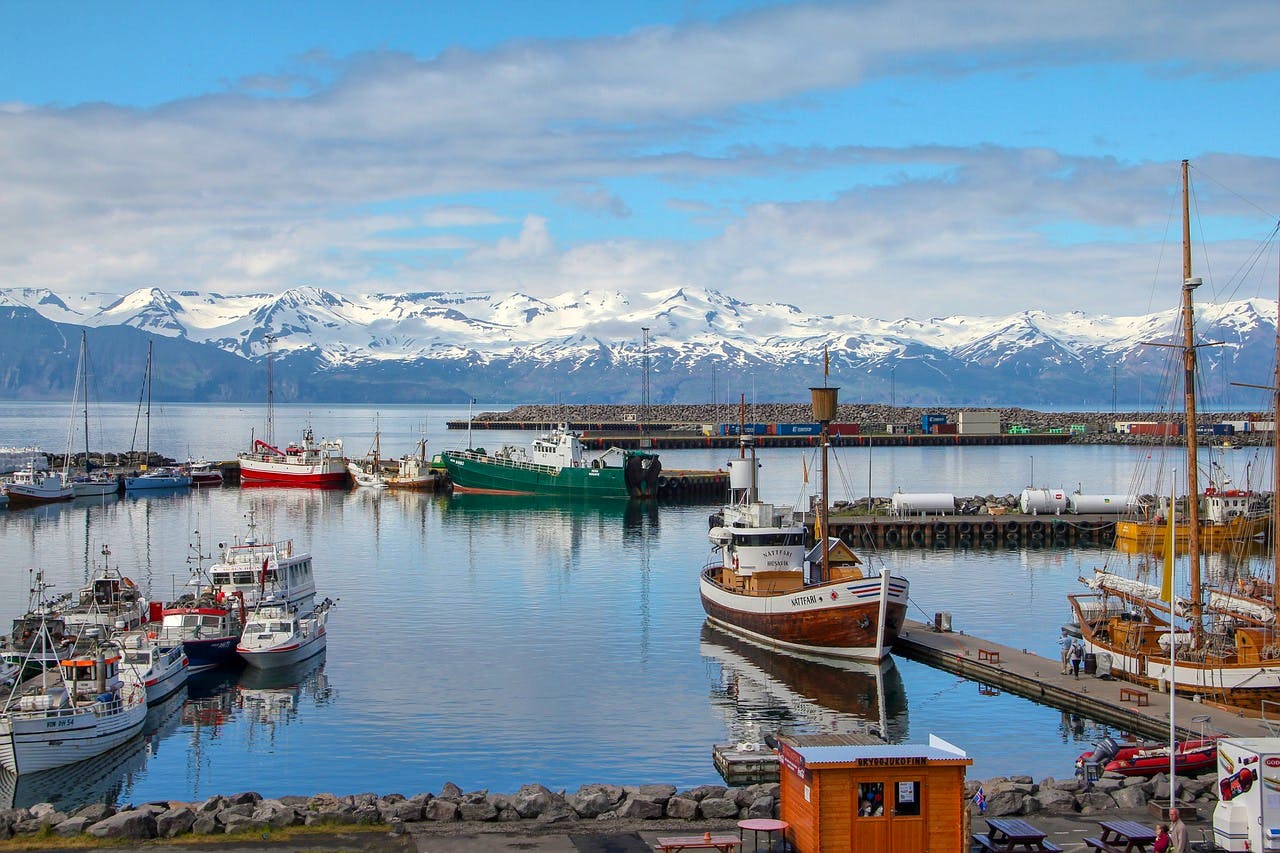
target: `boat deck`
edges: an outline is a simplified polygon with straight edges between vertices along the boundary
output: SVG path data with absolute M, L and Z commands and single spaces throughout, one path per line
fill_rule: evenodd
M 979 691 L 993 694 L 1004 691 L 1122 728 L 1130 732 L 1158 740 L 1168 739 L 1170 700 L 1167 694 L 1146 690 L 1119 678 L 1100 678 L 1082 672 L 1079 679 L 1061 673 L 1061 661 L 960 632 L 939 632 L 927 623 L 908 620 L 894 649 L 896 654 L 949 671 L 977 682 Z M 1240 709 L 1177 698 L 1174 708 L 1179 737 L 1200 737 L 1202 730 L 1195 717 L 1208 717 L 1203 723 L 1203 733 L 1243 737 L 1271 737 L 1280 735 L 1280 719 L 1245 716 Z

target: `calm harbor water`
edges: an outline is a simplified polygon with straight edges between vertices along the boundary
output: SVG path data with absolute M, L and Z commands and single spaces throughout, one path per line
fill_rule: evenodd
M 42 569 L 60 592 L 75 589 L 100 565 L 105 545 L 113 563 L 157 598 L 170 599 L 185 583 L 197 540 L 206 556 L 245 531 L 245 515 L 254 510 L 261 536 L 290 540 L 314 554 L 319 593 L 341 600 L 330 617 L 328 652 L 301 669 L 269 679 L 232 673 L 204 675 L 151 715 L 147 737 L 101 759 L 50 776 L 0 780 L 0 800 L 191 799 L 252 788 L 267 796 L 324 791 L 341 793 L 438 791 L 447 780 L 469 789 L 512 791 L 527 781 L 571 789 L 588 782 L 697 784 L 719 780 L 711 761 L 711 744 L 750 739 L 771 730 L 842 731 L 884 718 L 892 739 L 922 741 L 932 732 L 970 751 L 975 778 L 1007 773 L 1063 776 L 1101 728 L 1011 695 L 985 695 L 975 683 L 901 659 L 886 670 L 777 655 L 706 626 L 697 593 L 697 571 L 710 556 L 706 505 L 591 504 L 478 496 L 224 488 L 164 495 L 84 500 L 42 508 L 0 512 L 0 625 L 24 610 L 29 569 Z M 949 610 L 957 628 L 1052 656 L 1067 593 L 1108 556 L 1099 550 L 903 551 L 871 556 L 912 581 L 913 619 Z M 1029 482 L 1100 492 L 1123 492 L 1148 454 L 1128 447 L 1089 446 L 1048 448 L 908 448 L 844 451 L 832 497 L 905 490 L 964 494 L 1016 492 Z M 262 413 L 248 408 L 168 405 L 152 417 L 152 447 L 174 457 L 230 458 L 261 423 Z M 465 407 L 380 407 L 383 456 L 409 452 L 424 422 L 431 452 L 465 445 L 465 432 L 444 430 L 446 419 L 466 418 Z M 275 435 L 285 441 L 309 421 L 319 435 L 342 436 L 352 457 L 372 444 L 374 408 L 278 408 Z M 65 448 L 68 407 L 30 404 L 0 412 L 0 443 Z M 802 451 L 762 452 L 764 497 L 779 503 L 801 503 L 805 490 Z M 101 406 L 94 446 L 128 450 L 135 414 L 132 405 Z M 721 468 L 726 450 L 663 452 L 666 468 Z M 530 434 L 476 433 L 475 444 L 526 443 Z M 1230 464 L 1260 469 L 1270 464 L 1239 452 Z

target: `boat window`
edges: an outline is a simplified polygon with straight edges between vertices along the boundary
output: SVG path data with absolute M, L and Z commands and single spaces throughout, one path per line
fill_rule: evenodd
M 272 632 L 281 633 L 292 633 L 292 627 L 291 623 L 285 622 L 273 622 L 270 629 Z
M 245 626 L 244 632 L 247 634 L 260 633 L 264 631 L 264 625 L 261 623 L 252 622 Z
M 223 585 L 231 583 L 231 576 L 229 572 L 217 572 L 212 574 L 212 583 L 216 585 Z
M 199 625 L 200 621 L 200 617 L 196 615 L 185 615 L 182 620 L 182 627 L 194 627 Z
M 264 574 L 266 581 L 271 582 L 275 582 L 277 579 L 277 572 L 275 568 L 271 569 L 268 569 Z
M 220 627 L 221 622 L 221 618 L 216 616 L 204 616 L 201 621 L 204 627 L 208 627 L 215 628 Z
M 251 584 L 255 582 L 254 576 L 254 572 L 245 572 L 236 572 L 234 576 L 234 582 L 237 584 Z
M 125 652 L 125 662 L 131 664 L 150 664 L 150 656 L 144 652 Z
M 761 534 L 747 534 L 734 531 L 734 539 L 736 544 L 743 547 L 765 547 L 788 546 L 798 546 L 803 544 L 800 533 L 785 532 Z

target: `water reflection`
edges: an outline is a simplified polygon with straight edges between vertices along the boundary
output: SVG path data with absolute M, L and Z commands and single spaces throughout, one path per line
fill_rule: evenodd
M 150 708 L 140 734 L 126 743 L 107 752 L 81 762 L 33 774 L 14 775 L 0 768 L 0 808 L 25 808 L 41 802 L 53 803 L 59 811 L 66 812 L 85 804 L 99 802 L 114 803 L 119 801 L 121 794 L 144 770 L 148 760 L 159 753 L 161 742 L 175 731 L 181 719 L 180 710 L 187 698 L 182 689 Z
M 879 664 L 829 659 L 774 651 L 704 622 L 701 633 L 700 653 L 719 664 L 720 670 L 712 702 L 724 714 L 732 742 L 755 742 L 776 731 L 799 734 L 881 733 L 891 742 L 903 742 L 909 735 L 906 690 L 892 657 Z

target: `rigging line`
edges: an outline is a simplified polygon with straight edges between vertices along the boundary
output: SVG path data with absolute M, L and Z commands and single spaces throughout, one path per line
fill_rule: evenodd
M 1271 219 L 1277 219 L 1276 214 L 1270 212 L 1251 200 L 1240 194 L 1226 185 L 1219 181 L 1210 174 L 1193 163 L 1189 167 L 1196 172 L 1197 176 L 1203 176 L 1203 178 L 1237 199 L 1256 210 L 1261 214 Z

